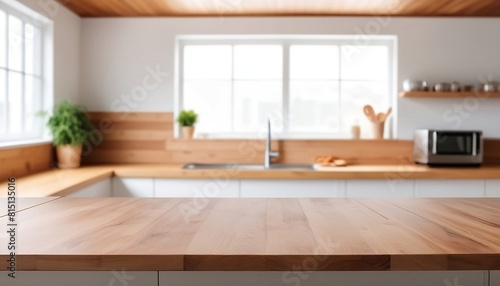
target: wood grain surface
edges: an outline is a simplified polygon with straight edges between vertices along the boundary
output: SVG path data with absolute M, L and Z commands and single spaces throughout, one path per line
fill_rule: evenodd
M 35 197 L 60 196 L 64 196 L 107 178 L 113 177 L 113 168 L 109 166 L 93 166 L 91 167 L 82 167 L 75 169 L 54 169 L 16 179 L 16 186 L 17 196 L 22 197 Z M 0 182 L 0 197 L 7 197 L 7 182 Z
M 201 139 L 191 140 L 175 139 L 173 135 L 174 122 L 172 113 L 128 113 L 90 112 L 89 116 L 96 127 L 101 131 L 103 140 L 94 146 L 90 154 L 83 156 L 83 163 L 91 164 L 167 163 L 171 164 L 200 163 L 232 163 L 263 164 L 265 147 L 264 139 L 230 140 L 223 140 Z M 279 163 L 302 163 L 313 164 L 317 156 L 333 156 L 345 159 L 349 165 L 407 165 L 413 163 L 412 154 L 413 144 L 411 140 L 281 140 L 272 142 L 272 148 L 280 152 Z M 500 163 L 500 140 L 485 140 L 485 163 Z
M 28 200 L 22 199 L 18 199 L 17 202 L 16 208 L 16 212 L 34 207 L 35 206 L 43 204 L 56 199 L 59 199 L 60 197 L 55 196 L 52 196 L 48 197 L 37 197 L 31 198 Z M 6 197 L 0 197 L 0 206 L 4 206 L 0 209 L 0 217 L 7 216 L 8 213 L 7 206 L 8 201 Z M 13 202 L 8 202 L 11 203 Z
M 30 198 L 24 198 L 25 204 L 34 206 L 20 211 L 16 219 L 22 224 L 18 236 L 18 270 L 111 270 L 118 267 L 128 270 L 245 271 L 296 271 L 433 270 L 500 270 L 500 199 L 471 198 L 463 199 L 454 198 L 396 199 L 392 200 L 376 199 L 149 199 L 127 198 L 60 198 L 40 204 Z M 3 248 L 0 253 L 0 267 L 4 268 L 7 254 Z M 5 225 L 8 219 L 2 216 L 0 223 Z M 7 236 L 2 232 L 0 238 Z
M 94 145 L 91 153 L 82 157 L 85 164 L 120 163 L 236 163 L 259 164 L 263 163 L 265 147 L 264 139 L 220 140 L 205 139 L 201 140 L 187 140 L 174 138 L 174 122 L 172 113 L 130 113 L 90 112 L 89 116 L 102 135 L 102 141 Z M 351 164 L 399 164 L 411 162 L 412 141 L 390 140 L 286 140 L 273 142 L 272 148 L 280 152 L 279 163 L 314 163 L 316 156 L 327 156 L 331 155 L 344 158 Z
M 6 180 L 9 177 L 13 176 L 17 177 L 24 176 L 51 169 L 53 161 L 52 147 L 50 143 L 38 145 L 9 148 L 4 148 L 0 149 L 0 181 Z
M 397 0 L 391 1 L 387 0 L 379 1 L 353 1 L 331 0 L 327 1 L 317 0 L 289 0 L 276 3 L 263 0 L 243 1 L 245 2 L 207 1 L 171 0 L 167 1 L 161 0 L 85 0 L 73 1 L 65 0 L 57 0 L 81 16 L 88 17 L 114 17 L 153 16 L 272 16 L 310 15 L 367 16 L 383 15 L 406 16 L 500 16 L 500 6 L 496 0 L 426 0 L 415 1 Z

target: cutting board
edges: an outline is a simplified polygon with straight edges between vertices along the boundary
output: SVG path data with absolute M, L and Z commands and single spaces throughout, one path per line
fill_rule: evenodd
M 344 168 L 348 165 L 338 166 L 333 164 L 329 165 L 318 164 L 314 164 L 313 166 L 314 170 L 323 171 L 327 171 L 342 168 Z

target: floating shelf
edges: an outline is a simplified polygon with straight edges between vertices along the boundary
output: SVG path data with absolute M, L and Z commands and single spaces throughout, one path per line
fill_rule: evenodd
M 495 98 L 500 99 L 500 92 L 443 92 L 421 91 L 416 91 L 414 92 L 400 92 L 399 95 L 400 97 L 411 98 L 465 98 L 469 97 L 486 98 Z

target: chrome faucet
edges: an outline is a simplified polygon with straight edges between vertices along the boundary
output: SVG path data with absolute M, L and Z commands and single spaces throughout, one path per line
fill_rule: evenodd
M 265 155 L 264 168 L 266 169 L 270 169 L 271 163 L 271 159 L 274 158 L 278 158 L 279 156 L 279 152 L 271 150 L 271 123 L 270 118 L 268 118 L 267 125 L 267 131 L 266 144 Z

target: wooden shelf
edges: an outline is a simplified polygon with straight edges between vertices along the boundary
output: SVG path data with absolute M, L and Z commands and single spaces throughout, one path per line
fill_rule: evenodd
M 415 92 L 400 92 L 399 95 L 400 97 L 411 98 L 465 98 L 469 97 L 486 98 L 496 98 L 500 99 L 500 92 L 443 92 L 421 91 L 417 91 Z

